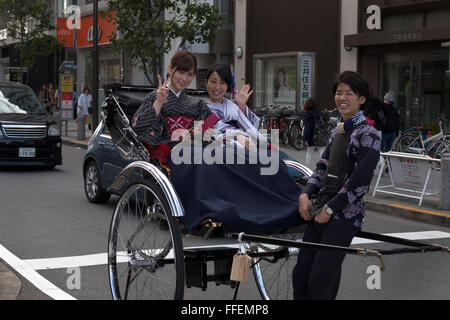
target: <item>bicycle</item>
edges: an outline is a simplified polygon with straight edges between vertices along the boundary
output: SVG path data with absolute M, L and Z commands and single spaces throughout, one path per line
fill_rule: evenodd
M 428 136 L 432 129 L 420 127 L 409 128 L 402 133 L 400 137 L 397 141 L 393 149 L 394 151 L 409 153 L 426 154 L 434 158 L 441 158 L 442 154 L 448 150 L 449 146 L 449 135 L 445 135 L 442 126 L 442 120 L 440 123 L 440 132 L 437 134 L 424 139 L 424 137 Z
M 304 120 L 304 113 L 301 111 L 297 112 L 295 112 L 290 118 L 289 116 L 288 124 L 289 122 L 288 128 L 289 126 L 288 135 L 289 143 L 297 150 L 302 150 L 304 146 L 303 136 Z

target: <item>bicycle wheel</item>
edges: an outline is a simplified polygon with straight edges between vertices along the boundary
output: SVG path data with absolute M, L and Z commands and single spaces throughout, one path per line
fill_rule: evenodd
M 290 248 L 278 246 L 264 246 L 260 245 L 251 249 L 256 256 L 253 259 L 253 273 L 259 293 L 264 300 L 293 300 L 292 275 L 293 269 L 296 265 L 299 251 L 297 248 Z M 295 236 L 290 237 L 289 240 L 298 240 L 301 234 L 295 234 Z
M 406 134 L 402 136 L 398 139 L 398 140 L 395 147 L 395 150 L 399 152 L 403 152 L 408 153 L 406 152 L 411 152 L 411 148 L 420 148 L 418 138 L 416 135 L 412 134 Z
M 442 140 L 436 146 L 434 150 L 434 158 L 439 159 L 441 159 L 443 154 L 449 152 L 450 152 L 449 147 L 450 146 L 447 146 L 446 142 Z
M 282 139 L 282 142 L 284 146 L 288 146 L 290 141 L 289 140 L 289 129 L 287 128 L 283 128 L 281 131 L 280 135 Z
M 122 195 L 116 207 L 110 227 L 108 245 L 108 267 L 111 292 L 114 300 L 182 299 L 184 292 L 184 263 L 183 248 L 181 236 L 161 187 L 151 180 L 147 179 L 142 182 L 130 185 Z
M 297 262 L 299 250 L 298 248 L 289 248 L 281 246 L 268 246 L 258 245 L 250 248 L 255 257 L 253 259 L 253 273 L 257 287 L 262 299 L 267 300 L 293 300 L 292 275 L 293 269 Z M 304 187 L 306 183 L 312 175 L 312 171 L 306 167 L 293 161 L 286 161 L 286 164 L 290 171 L 291 176 L 295 179 L 300 188 Z M 300 228 L 289 230 L 284 234 L 274 235 L 274 237 L 279 237 L 290 240 L 296 240 L 301 239 L 303 234 L 302 229 L 302 225 Z
M 291 144 L 296 150 L 302 150 L 304 145 L 303 140 L 302 130 L 297 124 L 293 124 L 291 127 L 290 134 L 289 133 Z

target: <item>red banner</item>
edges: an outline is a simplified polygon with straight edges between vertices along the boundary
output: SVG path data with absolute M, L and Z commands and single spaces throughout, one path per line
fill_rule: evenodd
M 61 95 L 61 99 L 64 100 L 68 100 L 72 101 L 72 97 L 73 93 L 71 92 L 62 92 Z
M 77 48 L 81 48 L 86 47 L 93 46 L 93 15 L 89 15 L 81 18 L 81 29 L 77 31 Z M 110 43 L 110 37 L 112 34 L 116 35 L 116 25 L 114 21 L 108 22 L 108 18 L 104 18 L 102 13 L 98 13 L 98 45 L 106 44 Z M 115 16 L 114 12 L 112 16 Z
M 67 27 L 67 18 L 57 18 L 57 38 L 59 42 L 63 43 L 64 47 L 73 47 L 74 45 L 74 30 Z

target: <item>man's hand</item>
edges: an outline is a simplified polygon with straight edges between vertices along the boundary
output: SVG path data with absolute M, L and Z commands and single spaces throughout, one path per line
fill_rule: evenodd
M 317 223 L 323 224 L 328 222 L 331 218 L 331 216 L 326 212 L 327 206 L 323 206 L 319 213 L 320 214 L 315 215 L 315 217 L 314 218 Z
M 312 205 L 307 194 L 301 194 L 299 198 L 299 210 L 298 208 L 301 217 L 306 221 L 310 221 L 313 219 L 313 215 L 309 212 L 309 207 Z

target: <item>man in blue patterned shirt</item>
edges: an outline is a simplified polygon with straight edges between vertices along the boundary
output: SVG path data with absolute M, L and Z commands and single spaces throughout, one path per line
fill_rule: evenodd
M 363 224 L 365 212 L 363 197 L 369 190 L 371 180 L 378 161 L 381 141 L 380 133 L 366 121 L 364 115 L 360 109 L 369 95 L 369 88 L 367 82 L 357 73 L 350 71 L 346 71 L 338 75 L 333 86 L 333 91 L 335 95 L 335 103 L 342 117 L 341 121 L 331 135 L 321 159 L 317 164 L 314 173 L 306 185 L 299 199 L 299 212 L 302 218 L 309 221 L 302 241 L 349 247 L 352 240 Z M 335 299 L 338 291 L 340 281 L 342 264 L 345 257 L 345 253 L 325 250 L 321 251 L 306 249 L 302 249 L 299 255 L 297 264 L 294 269 L 293 276 L 294 299 Z

